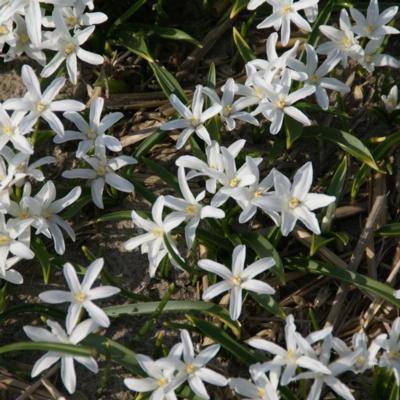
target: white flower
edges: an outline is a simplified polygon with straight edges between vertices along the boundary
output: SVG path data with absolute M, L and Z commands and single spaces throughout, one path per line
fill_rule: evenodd
M 399 30 L 391 26 L 386 25 L 395 17 L 398 11 L 398 6 L 393 6 L 388 8 L 380 14 L 379 9 L 378 0 L 370 0 L 366 18 L 360 11 L 353 7 L 350 8 L 350 13 L 356 24 L 356 25 L 352 27 L 353 31 L 360 37 L 366 37 L 370 39 L 378 39 L 387 35 L 400 33 Z
M 101 286 L 92 288 L 95 281 L 101 272 L 104 264 L 104 259 L 100 258 L 90 264 L 81 283 L 79 281 L 74 267 L 70 263 L 66 263 L 63 268 L 64 277 L 67 282 L 70 291 L 51 290 L 43 292 L 38 296 L 41 300 L 48 303 L 55 304 L 67 302 L 71 303 L 69 307 L 66 322 L 67 332 L 70 334 L 77 324 L 81 314 L 82 308 L 86 310 L 91 318 L 99 325 L 103 327 L 109 327 L 110 321 L 108 317 L 101 308 L 94 304 L 94 300 L 106 298 L 114 295 L 120 292 L 120 289 L 112 286 Z
M 311 32 L 311 28 L 309 24 L 297 11 L 308 8 L 317 4 L 319 0 L 300 0 L 296 1 L 292 0 L 266 0 L 273 8 L 272 14 L 259 24 L 256 26 L 259 29 L 274 27 L 275 30 L 281 30 L 281 40 L 283 47 L 288 44 L 290 37 L 290 24 L 292 22 L 299 28 L 307 32 Z M 260 4 L 259 2 L 253 2 L 252 7 L 255 5 Z
M 305 80 L 304 85 L 315 87 L 315 96 L 318 104 L 323 110 L 327 110 L 329 106 L 329 98 L 327 93 L 327 89 L 333 90 L 342 93 L 347 93 L 351 90 L 347 85 L 337 79 L 325 76 L 335 68 L 339 61 L 335 52 L 331 53 L 319 67 L 318 64 L 318 56 L 314 48 L 308 44 L 304 44 L 307 57 L 306 65 L 297 60 L 289 60 L 288 62 L 292 67 L 305 72 L 308 76 L 307 80 Z
M 323 43 L 316 49 L 318 53 L 327 55 L 334 54 L 340 61 L 345 68 L 348 62 L 349 57 L 355 60 L 357 60 L 363 56 L 363 49 L 359 44 L 353 33 L 351 23 L 347 11 L 342 8 L 340 15 L 339 23 L 340 29 L 335 28 L 331 26 L 325 25 L 319 26 L 320 31 L 331 41 Z
M 108 160 L 104 149 L 92 157 L 83 154 L 83 159 L 89 164 L 92 169 L 86 168 L 79 168 L 68 171 L 64 171 L 62 175 L 64 178 L 73 179 L 77 178 L 86 179 L 90 181 L 92 199 L 95 205 L 100 208 L 104 208 L 103 199 L 103 194 L 105 183 L 121 192 L 132 193 L 134 192 L 134 187 L 131 182 L 115 173 L 119 169 L 125 166 L 135 164 L 138 162 L 132 157 L 122 155 Z
M 307 116 L 301 111 L 293 106 L 294 103 L 309 96 L 315 92 L 315 87 L 311 86 L 306 86 L 289 94 L 291 86 L 291 78 L 290 73 L 286 70 L 279 84 L 270 84 L 264 81 L 259 77 L 254 78 L 255 83 L 264 90 L 268 97 L 269 101 L 260 104 L 252 114 L 256 114 L 260 112 L 271 122 L 270 129 L 270 133 L 275 135 L 281 130 L 285 113 L 303 125 L 307 126 L 311 125 L 311 122 Z
M 273 170 L 260 183 L 259 178 L 259 169 L 257 163 L 249 156 L 246 162 L 256 178 L 255 182 L 249 186 L 234 188 L 225 188 L 221 190 L 237 201 L 237 202 L 242 209 L 242 211 L 239 217 L 239 223 L 246 223 L 254 216 L 257 211 L 257 208 L 261 208 L 264 212 L 274 220 L 275 224 L 279 225 L 280 218 L 278 213 L 272 208 L 271 210 L 269 198 L 272 192 L 268 193 L 273 185 Z
M 27 228 L 30 224 L 30 221 L 15 223 L 11 220 L 6 221 L 4 214 L 0 213 L 0 274 L 5 277 L 6 271 L 7 260 L 10 253 L 18 257 L 25 259 L 30 259 L 34 258 L 34 254 L 26 244 L 22 242 L 19 238 Z
M 186 381 L 187 381 L 193 392 L 202 399 L 208 399 L 210 398 L 203 382 L 203 381 L 217 386 L 226 386 L 228 381 L 224 376 L 206 367 L 206 366 L 216 355 L 220 349 L 220 345 L 216 344 L 207 347 L 196 355 L 194 350 L 192 341 L 189 332 L 186 330 L 181 330 L 181 334 L 183 361 L 175 358 L 175 367 L 178 371 L 172 382 L 167 386 L 166 390 L 174 390 Z
M 55 9 L 53 16 L 56 27 L 56 30 L 52 37 L 42 43 L 43 48 L 51 49 L 58 53 L 53 58 L 43 69 L 41 73 L 41 77 L 48 77 L 54 74 L 61 64 L 65 61 L 69 78 L 74 85 L 77 84 L 78 75 L 77 58 L 89 64 L 96 65 L 102 64 L 104 60 L 103 56 L 85 50 L 81 47 L 89 38 L 95 29 L 95 26 L 90 26 L 82 30 L 76 30 L 72 36 L 63 18 L 59 9 Z
M 383 334 L 378 336 L 375 340 L 377 344 L 383 349 L 383 353 L 380 358 L 379 365 L 381 367 L 388 368 L 392 370 L 394 374 L 397 385 L 400 385 L 400 321 L 400 317 L 397 317 L 393 322 L 388 334 Z
M 202 190 L 195 198 L 191 191 L 186 180 L 185 170 L 184 167 L 179 167 L 178 172 L 178 176 L 179 186 L 184 199 L 168 195 L 165 198 L 165 205 L 170 208 L 176 211 L 174 214 L 184 216 L 187 222 L 185 228 L 185 236 L 187 247 L 191 248 L 196 235 L 196 230 L 201 220 L 205 218 L 213 218 L 220 219 L 225 217 L 224 211 L 212 206 L 204 206 L 199 203 L 204 199 L 206 192 Z
M 224 204 L 230 198 L 230 189 L 241 188 L 251 185 L 256 182 L 256 177 L 254 173 L 254 170 L 249 163 L 250 157 L 247 156 L 244 164 L 237 170 L 235 158 L 229 150 L 223 147 L 221 149 L 224 168 L 222 172 L 211 169 L 208 170 L 208 174 L 216 179 L 222 186 L 216 193 L 211 202 L 211 206 L 218 207 Z M 262 160 L 261 158 L 253 159 L 253 162 L 258 166 Z
M 192 105 L 192 110 L 185 106 L 177 96 L 173 94 L 170 97 L 170 102 L 177 111 L 183 118 L 171 121 L 168 122 L 161 126 L 161 130 L 168 130 L 183 129 L 177 141 L 176 145 L 177 149 L 182 148 L 192 134 L 194 133 L 209 145 L 211 144 L 210 136 L 204 124 L 208 120 L 218 114 L 222 110 L 222 106 L 219 104 L 213 104 L 207 109 L 203 111 L 204 103 L 203 87 L 201 85 L 197 85 L 193 96 Z
M 398 100 L 398 89 L 397 85 L 394 85 L 390 90 L 388 95 L 383 95 L 382 94 L 381 99 L 384 104 L 385 109 L 387 113 L 391 113 L 396 110 L 400 110 L 400 104 Z
M 5 55 L 5 61 L 11 61 L 24 54 L 26 54 L 30 58 L 36 61 L 43 66 L 46 64 L 46 57 L 44 52 L 39 47 L 35 47 L 32 43 L 29 37 L 27 30 L 25 19 L 19 15 L 14 15 L 15 28 L 13 31 L 13 35 L 12 39 L 7 41 L 9 48 L 8 52 Z
M 22 284 L 23 282 L 23 278 L 21 274 L 17 271 L 11 268 L 21 260 L 21 258 L 19 257 L 12 257 L 7 260 L 5 267 L 5 271 L 3 271 L 0 267 L 0 279 L 4 280 L 13 284 Z
M 330 330 L 325 330 L 317 331 L 312 337 L 304 339 L 296 330 L 293 315 L 289 315 L 286 319 L 285 330 L 285 335 L 286 349 L 270 341 L 258 338 L 252 338 L 246 341 L 251 346 L 257 349 L 265 351 L 274 355 L 273 360 L 260 364 L 256 364 L 252 366 L 252 371 L 256 374 L 271 371 L 271 381 L 276 382 L 281 373 L 281 369 L 284 368 L 283 372 L 280 378 L 280 384 L 284 386 L 291 382 L 296 373 L 296 369 L 299 367 L 313 371 L 322 374 L 330 375 L 330 370 L 321 362 L 316 359 L 315 351 L 311 347 L 312 343 L 322 339 L 329 334 Z
M 15 34 L 13 28 L 13 20 L 8 17 L 4 15 L 0 15 L 0 52 L 2 52 L 5 44 L 7 43 L 8 45 L 12 46 L 14 45 L 16 41 Z M 0 12 L 2 12 L 1 8 Z
M 286 237 L 294 228 L 298 219 L 309 229 L 316 234 L 320 235 L 320 230 L 318 221 L 315 215 L 312 211 L 319 208 L 325 207 L 335 201 L 335 197 L 316 193 L 309 193 L 312 184 L 313 176 L 312 162 L 306 162 L 296 173 L 293 179 L 293 185 L 287 177 L 278 171 L 274 170 L 274 184 L 275 192 L 271 197 L 271 201 L 276 207 L 274 210 L 281 213 L 281 232 Z
M 101 115 L 104 107 L 104 98 L 98 97 L 92 101 L 90 108 L 89 123 L 87 123 L 81 115 L 75 112 L 68 112 L 64 113 L 64 117 L 75 124 L 79 131 L 72 131 L 68 130 L 63 133 L 65 134 L 55 136 L 54 141 L 56 143 L 63 143 L 69 141 L 76 140 L 80 141 L 75 155 L 80 158 L 87 153 L 93 146 L 100 147 L 105 147 L 111 151 L 118 152 L 122 150 L 122 145 L 118 139 L 104 133 L 108 130 L 123 117 L 123 114 L 118 112 L 108 114 L 101 119 Z
M 21 128 L 24 116 L 24 112 L 14 112 L 10 118 L 9 114 L 8 114 L 0 103 L 0 152 L 4 147 L 5 145 L 11 142 L 16 149 L 26 154 L 33 154 L 33 150 L 32 146 L 29 141 L 24 136 L 31 131 L 31 127 L 27 126 Z
M 276 386 L 269 379 L 266 374 L 256 374 L 251 372 L 251 381 L 241 378 L 231 378 L 229 381 L 229 386 L 238 394 L 245 397 L 248 400 L 279 400 L 280 398 L 278 390 Z
M 60 360 L 61 360 L 61 378 L 65 387 L 71 394 L 75 392 L 76 386 L 76 377 L 74 361 L 76 361 L 84 366 L 94 373 L 98 373 L 98 367 L 94 357 L 77 356 L 49 351 L 34 364 L 31 374 L 32 377 L 35 377 L 43 371 L 47 369 Z M 51 329 L 51 333 L 47 329 L 30 326 L 24 326 L 24 333 L 32 340 L 36 342 L 47 342 L 69 344 L 76 345 L 84 339 L 91 333 L 99 327 L 93 320 L 89 319 L 76 326 L 69 336 L 56 321 L 47 320 L 47 324 Z
M 346 357 L 355 353 L 357 353 L 357 356 L 353 365 L 351 369 L 355 374 L 364 373 L 368 369 L 374 368 L 374 366 L 378 364 L 377 358 L 377 354 L 380 349 L 380 346 L 376 340 L 373 340 L 368 347 L 368 338 L 366 334 L 362 332 L 361 333 L 357 332 L 352 337 L 352 348 L 349 347 L 345 342 L 338 338 L 334 337 L 332 340 L 332 346 L 334 350 L 338 353 L 340 357 Z
M 224 123 L 228 131 L 233 131 L 236 127 L 236 120 L 238 120 L 249 123 L 259 127 L 259 123 L 250 113 L 242 110 L 252 105 L 252 101 L 248 99 L 242 98 L 236 100 L 234 99 L 239 90 L 238 86 L 232 78 L 229 78 L 222 89 L 223 93 L 221 99 L 214 90 L 206 87 L 202 89 L 212 100 L 214 104 L 221 104 L 220 118 Z
M 339 375 L 350 370 L 360 355 L 361 351 L 353 353 L 347 356 L 341 357 L 334 361 L 330 362 L 332 346 L 332 335 L 330 334 L 325 337 L 320 350 L 319 361 L 330 373 L 320 370 L 321 371 L 304 372 L 297 375 L 294 380 L 310 379 L 314 380 L 307 398 L 311 400 L 319 400 L 321 396 L 323 385 L 325 384 L 340 397 L 346 400 L 355 400 L 349 388 L 336 377 Z
M 4 108 L 7 109 L 25 112 L 29 112 L 25 122 L 27 126 L 32 126 L 37 121 L 39 117 L 43 118 L 56 133 L 60 135 L 64 134 L 64 128 L 62 123 L 55 113 L 58 111 L 62 112 L 67 111 L 81 111 L 86 108 L 83 103 L 73 100 L 65 100 L 53 101 L 65 84 L 65 78 L 57 78 L 47 87 L 43 94 L 41 90 L 39 81 L 31 67 L 23 65 L 21 74 L 24 84 L 28 91 L 26 95 L 22 98 L 9 99 L 4 102 Z
M 150 357 L 140 354 L 136 354 L 136 359 L 141 368 L 148 376 L 145 378 L 128 378 L 124 379 L 124 383 L 130 390 L 141 393 L 146 392 L 152 392 L 151 397 L 150 398 L 154 400 L 178 400 L 173 389 L 167 389 L 168 385 L 174 382 L 174 377 L 176 370 L 175 363 L 176 363 L 175 359 L 180 357 L 182 344 L 178 344 L 173 347 L 169 353 L 168 357 L 153 361 Z
M 233 251 L 232 256 L 232 270 L 221 264 L 208 259 L 203 259 L 198 262 L 199 267 L 207 271 L 216 274 L 224 280 L 209 287 L 203 294 L 203 300 L 209 300 L 217 296 L 226 291 L 230 291 L 230 316 L 232 320 L 237 320 L 241 314 L 242 304 L 242 290 L 252 291 L 258 294 L 266 294 L 271 295 L 276 292 L 271 286 L 264 282 L 252 278 L 271 268 L 275 263 L 272 258 L 263 258 L 253 263 L 245 268 L 246 248 L 244 245 L 237 245 Z
M 206 188 L 209 193 L 215 193 L 217 188 L 217 179 L 213 176 L 211 171 L 223 173 L 225 167 L 223 157 L 221 153 L 221 148 L 218 142 L 212 141 L 211 145 L 207 145 L 205 151 L 207 160 L 206 161 L 201 160 L 196 157 L 187 155 L 181 156 L 177 159 L 176 164 L 179 167 L 183 167 L 193 169 L 187 174 L 187 179 L 191 179 L 198 176 L 207 176 L 206 184 Z M 246 141 L 241 139 L 228 146 L 227 150 L 235 159 L 244 146 Z
M 64 254 L 65 250 L 65 244 L 61 228 L 62 228 L 74 242 L 75 239 L 75 233 L 69 224 L 58 215 L 61 211 L 76 201 L 81 195 L 81 187 L 76 187 L 70 191 L 67 195 L 60 199 L 56 200 L 56 189 L 54 184 L 52 181 L 48 181 L 34 197 L 30 197 L 27 201 L 31 215 L 35 220 L 32 225 L 32 226 L 36 228 L 36 234 L 43 234 L 47 237 L 53 239 L 55 251 L 59 254 Z
M 172 230 L 178 226 L 185 220 L 185 215 L 169 214 L 164 220 L 162 216 L 165 202 L 164 196 L 160 196 L 153 205 L 152 210 L 152 215 L 153 221 L 145 219 L 140 216 L 134 211 L 132 211 L 132 220 L 135 225 L 147 232 L 127 240 L 124 245 L 125 248 L 130 251 L 140 246 L 142 253 L 148 253 L 150 277 L 154 277 L 158 266 L 161 261 L 168 253 L 168 251 L 164 243 L 164 236 L 166 236 L 168 241 L 177 253 L 177 251 L 169 234 Z
M 375 67 L 383 67 L 387 66 L 393 68 L 400 68 L 400 63 L 397 59 L 390 55 L 386 54 L 382 54 L 380 49 L 383 43 L 384 37 L 379 38 L 381 39 L 374 40 L 370 40 L 365 47 L 363 56 L 358 60 L 361 65 L 369 72 L 372 73 L 375 69 Z

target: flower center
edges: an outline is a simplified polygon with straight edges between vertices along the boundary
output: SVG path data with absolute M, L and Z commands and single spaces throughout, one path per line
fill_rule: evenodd
M 240 181 L 237 177 L 235 177 L 231 179 L 229 183 L 229 186 L 233 188 L 238 186 L 238 185 Z
M 79 303 L 83 303 L 86 300 L 87 296 L 84 292 L 80 291 L 81 292 L 76 292 L 74 295 L 74 300 Z
M 9 33 L 9 29 L 4 25 L 0 25 L 0 35 L 5 35 Z
M 226 105 L 224 108 L 223 112 L 224 116 L 229 116 L 232 111 L 233 108 L 232 105 Z
M 77 18 L 74 16 L 69 16 L 66 18 L 66 22 L 67 26 L 72 27 L 76 25 L 77 23 Z
M 45 110 L 46 106 L 43 102 L 39 101 L 36 105 L 36 111 L 40 113 L 41 113 Z
M 284 98 L 282 97 L 280 97 L 276 102 L 276 107 L 280 109 L 284 109 L 286 105 L 286 102 Z
M 87 137 L 90 139 L 95 139 L 96 137 L 96 130 L 94 128 L 90 128 L 87 132 Z
M 166 386 L 168 382 L 169 381 L 165 378 L 163 377 L 159 379 L 158 382 L 159 386 L 162 387 Z
M 257 199 L 262 197 L 263 195 L 263 193 L 260 189 L 258 192 L 257 190 L 254 194 L 254 198 L 255 198 Z
M 67 56 L 71 55 L 75 50 L 75 46 L 76 47 L 74 43 L 70 43 L 65 46 L 64 47 L 63 52 L 64 50 L 64 55 Z
M 295 351 L 291 349 L 289 349 L 287 353 L 287 357 L 289 360 L 293 360 L 297 358 L 297 354 L 296 351 Z
M 264 388 L 258 388 L 258 395 L 260 398 L 264 398 L 266 394 L 266 392 Z
M 314 73 L 315 74 L 311 74 L 309 78 L 309 81 L 312 83 L 318 83 L 320 79 L 318 75 Z
M 12 136 L 12 135 L 14 131 L 13 127 L 11 126 L 6 126 L 4 127 L 3 128 L 3 133 L 8 136 Z
M 391 350 L 393 351 L 389 351 L 388 354 L 389 359 L 394 360 L 398 360 L 400 357 L 400 350 Z
M 196 215 L 196 213 L 197 211 L 195 206 L 191 205 L 190 205 L 186 207 L 185 210 L 188 215 L 192 216 Z
M 348 49 L 349 48 L 352 46 L 352 41 L 347 37 L 343 37 L 340 41 L 340 43 L 343 47 Z
M 186 365 L 185 370 L 188 375 L 189 375 L 193 374 L 195 370 L 195 366 L 192 364 L 190 363 Z
M 106 167 L 102 165 L 98 166 L 95 170 L 98 176 L 103 176 L 105 175 L 107 171 L 106 172 Z
M 298 198 L 294 197 L 292 197 L 289 201 L 289 207 L 293 209 L 297 208 L 300 204 L 300 200 Z
M 363 367 L 366 360 L 364 356 L 360 355 L 356 360 L 355 365 L 358 369 L 361 369 Z
M 24 44 L 28 44 L 30 41 L 29 37 L 28 35 L 24 33 L 23 35 L 22 33 L 19 37 L 20 41 Z
M 241 278 L 240 274 L 237 274 L 233 276 L 232 283 L 236 286 L 240 286 L 242 282 L 242 278 Z
M 191 124 L 193 127 L 197 127 L 199 124 L 199 120 L 196 118 L 194 117 L 190 119 Z
M 27 219 L 29 216 L 29 212 L 26 210 L 21 210 L 20 214 L 19 215 L 19 219 Z
M 42 217 L 46 219 L 50 219 L 51 218 L 53 214 L 52 212 L 48 210 L 44 210 L 42 213 Z
M 370 34 L 374 32 L 375 30 L 375 25 L 371 24 L 368 24 L 366 28 L 367 32 Z
M 156 237 L 161 237 L 163 234 L 164 233 L 162 229 L 158 227 L 156 227 L 152 229 L 151 233 Z
M 283 15 L 287 15 L 293 12 L 293 9 L 291 5 L 286 5 L 281 8 L 281 14 Z
M 263 92 L 261 88 L 257 87 L 255 87 L 254 90 L 255 96 L 259 98 L 262 98 L 263 96 Z
M 10 242 L 11 241 L 9 236 L 4 234 L 3 234 L 1 235 L 0 236 L 0 246 L 5 246 L 9 244 Z

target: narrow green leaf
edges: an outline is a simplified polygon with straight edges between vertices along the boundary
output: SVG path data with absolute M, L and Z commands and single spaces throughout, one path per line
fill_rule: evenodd
M 26 313 L 32 313 L 46 316 L 47 317 L 65 319 L 65 313 L 53 307 L 41 304 L 19 304 L 8 308 L 0 314 L 0 321 L 19 316 Z
M 95 221 L 99 223 L 102 222 L 118 221 L 125 220 L 130 220 L 132 212 L 130 211 L 117 211 L 115 212 L 111 213 L 101 216 Z
M 49 283 L 50 274 L 51 270 L 51 265 L 50 256 L 48 252 L 46 247 L 40 238 L 36 235 L 33 235 L 31 242 L 31 247 L 34 253 L 42 268 L 43 280 L 45 284 Z
M 188 99 L 184 91 L 178 82 L 175 78 L 164 66 L 160 66 L 155 62 L 150 62 L 149 64 L 152 69 L 155 76 L 160 86 L 167 98 L 169 98 L 171 94 L 175 94 L 182 101 L 187 104 L 188 103 Z
M 380 171 L 369 149 L 357 138 L 349 133 L 335 128 L 312 126 L 310 127 L 305 127 L 303 131 L 303 137 L 308 138 L 320 138 L 334 143 L 351 155 L 360 161 L 366 164 L 370 167 L 378 171 Z
M 393 224 L 389 224 L 385 225 L 379 229 L 376 233 L 377 236 L 386 237 L 400 237 L 400 223 L 391 223 Z
M 234 356 L 237 360 L 246 365 L 253 364 L 260 361 L 263 361 L 263 358 L 234 339 L 226 332 L 219 327 L 212 324 L 206 321 L 199 319 L 195 317 L 189 317 L 189 318 L 197 329 L 198 329 L 206 336 L 212 339 L 222 346 L 226 350 Z
M 113 32 L 113 42 L 119 46 L 124 47 L 128 50 L 153 64 L 154 60 L 150 54 L 145 39 L 144 34 L 140 32 L 136 32 L 131 30 L 119 29 Z
M 148 0 L 137 0 L 113 23 L 113 26 L 118 26 L 120 25 L 127 20 L 137 12 L 143 5 L 147 3 Z
M 247 246 L 253 249 L 256 254 L 261 258 L 266 257 L 271 257 L 275 260 L 275 265 L 270 270 L 279 278 L 282 283 L 285 283 L 285 276 L 282 261 L 279 254 L 275 248 L 266 238 L 261 235 L 257 233 L 245 233 L 240 236 L 240 241 Z
M 400 300 L 394 297 L 394 290 L 388 285 L 373 279 L 365 275 L 347 270 L 339 267 L 314 260 L 305 260 L 302 258 L 293 258 L 289 259 L 285 259 L 285 267 L 296 270 L 303 271 L 326 276 L 354 286 L 363 291 L 365 291 L 372 295 L 388 302 L 398 308 L 400 307 Z
M 284 129 L 286 136 L 286 148 L 289 149 L 291 148 L 295 141 L 301 137 L 303 130 L 303 125 L 301 124 L 297 121 L 292 118 L 288 117 L 287 116 L 284 120 Z
M 92 199 L 90 195 L 85 195 L 83 196 L 82 196 L 65 210 L 65 211 L 62 212 L 62 217 L 65 219 L 69 220 L 75 217 L 84 207 L 92 202 Z
M 247 7 L 248 1 L 249 0 L 233 0 L 233 5 L 231 9 L 230 15 L 230 19 L 232 19 L 236 17 L 239 13 Z
M 245 63 L 246 63 L 256 58 L 256 57 L 253 51 L 243 38 L 238 30 L 234 27 L 233 30 L 233 39 L 236 46 L 241 56 Z
M 251 292 L 249 292 L 250 296 L 262 307 L 272 314 L 282 319 L 285 319 L 287 315 L 279 304 L 273 297 L 274 296 L 266 295 L 261 295 Z

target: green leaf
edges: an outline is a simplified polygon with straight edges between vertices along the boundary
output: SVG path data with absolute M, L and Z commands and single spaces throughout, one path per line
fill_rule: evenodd
M 385 225 L 378 230 L 375 234 L 378 236 L 385 237 L 400 237 L 400 223 L 391 223 L 393 224 L 389 224 Z
M 150 159 L 144 158 L 142 158 L 143 161 L 149 169 L 153 172 L 178 193 L 181 193 L 179 185 L 178 180 L 175 175 L 170 172 L 165 168 L 158 163 Z
M 320 138 L 332 142 L 357 159 L 375 170 L 380 171 L 369 149 L 357 138 L 349 133 L 335 128 L 312 126 L 310 127 L 305 127 L 303 131 L 303 137 L 308 138 Z
M 335 237 L 331 237 L 327 238 L 320 235 L 313 234 L 312 237 L 310 249 L 310 256 L 312 256 L 316 254 L 320 249 L 333 241 L 337 240 L 336 239 Z
M 237 360 L 246 365 L 253 364 L 257 362 L 263 361 L 263 358 L 251 350 L 239 343 L 234 339 L 225 331 L 219 327 L 212 324 L 206 321 L 199 319 L 195 317 L 190 317 L 190 319 L 196 328 L 200 330 L 204 335 L 212 339 L 222 346 L 226 350 L 234 356 Z
M 384 141 L 379 144 L 373 152 L 373 155 L 376 160 L 381 160 L 386 154 L 392 148 L 400 143 L 400 133 L 396 133 L 387 137 Z M 355 199 L 360 188 L 365 181 L 367 177 L 370 173 L 370 169 L 368 165 L 362 165 L 358 171 L 353 181 L 351 192 L 351 198 Z
M 143 141 L 140 144 L 137 148 L 134 154 L 135 158 L 140 159 L 144 156 L 146 156 L 149 151 L 156 145 L 164 140 L 168 135 L 168 131 L 158 130 L 157 131 L 153 133 Z
M 178 300 L 173 300 L 166 303 L 163 309 L 163 314 L 168 313 L 190 313 L 197 312 L 214 317 L 219 319 L 228 326 L 229 326 L 236 336 L 240 336 L 240 329 L 237 323 L 232 321 L 231 321 L 228 310 L 216 304 L 202 301 Z M 118 306 L 111 306 L 104 309 L 105 313 L 111 317 L 117 317 L 123 315 L 128 315 L 132 316 L 139 315 L 151 314 L 155 312 L 159 306 L 160 302 L 141 302 L 133 304 L 126 304 Z
M 230 19 L 232 19 L 236 17 L 240 12 L 246 8 L 249 1 L 247 0 L 233 0 L 233 5 L 231 9 L 230 15 Z
M 149 64 L 152 69 L 155 76 L 162 90 L 168 99 L 171 94 L 175 94 L 180 100 L 186 104 L 188 103 L 188 99 L 184 91 L 178 82 L 175 78 L 164 66 L 160 66 L 155 62 L 150 62 Z
M 148 0 L 137 0 L 113 23 L 113 26 L 118 26 L 120 25 L 127 20 L 137 12 L 143 5 L 147 3 Z
M 48 342 L 18 342 L 6 345 L 0 347 L 0 354 L 3 354 L 11 352 L 24 351 L 51 351 L 59 353 L 68 354 L 78 356 L 89 357 L 94 355 L 93 349 L 89 347 L 78 345 L 60 343 Z
M 234 27 L 233 30 L 233 39 L 236 46 L 241 56 L 245 63 L 255 59 L 256 57 L 254 53 L 250 47 L 243 38 L 238 30 Z
M 47 317 L 65 319 L 65 313 L 53 307 L 41 304 L 19 304 L 9 308 L 0 314 L 0 321 L 19 316 L 21 314 L 29 313 L 33 313 L 46 316 Z
M 119 29 L 113 32 L 113 42 L 119 46 L 124 47 L 133 53 L 143 58 L 151 63 L 155 61 L 150 54 L 145 39 L 144 34 L 140 32 L 136 32 L 131 30 Z
M 285 312 L 279 304 L 273 297 L 274 296 L 266 295 L 260 295 L 253 292 L 249 292 L 250 296 L 262 307 L 272 314 L 284 320 L 287 316 Z
M 301 137 L 303 129 L 303 125 L 301 124 L 297 121 L 290 117 L 286 117 L 284 120 L 284 129 L 286 136 L 286 148 L 289 149 L 291 148 L 295 141 Z
M 117 212 L 110 213 L 102 216 L 97 219 L 96 222 L 100 223 L 101 222 L 122 221 L 120 220 L 129 220 L 133 217 L 131 217 L 132 211 L 115 211 Z
M 282 261 L 279 254 L 275 248 L 266 238 L 261 235 L 257 233 L 244 233 L 240 237 L 241 242 L 247 246 L 253 249 L 256 254 L 261 258 L 267 257 L 271 257 L 275 260 L 275 265 L 270 270 L 279 278 L 282 283 L 285 283 L 285 276 Z
M 388 302 L 398 308 L 400 307 L 400 301 L 394 297 L 394 290 L 389 286 L 365 275 L 347 270 L 339 267 L 314 260 L 305 260 L 301 258 L 293 258 L 289 259 L 285 259 L 285 267 L 296 270 L 309 272 L 315 274 L 323 275 L 354 286 L 363 291 L 367 292 L 372 295 Z
M 49 283 L 50 274 L 51 270 L 51 265 L 50 256 L 48 252 L 46 247 L 40 238 L 36 235 L 33 235 L 31 242 L 31 247 L 34 253 L 42 268 L 43 280 L 46 285 Z

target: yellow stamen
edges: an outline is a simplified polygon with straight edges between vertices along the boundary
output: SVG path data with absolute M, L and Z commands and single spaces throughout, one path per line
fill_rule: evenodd
M 67 56 L 71 55 L 74 51 L 76 46 L 74 45 L 76 44 L 70 43 L 68 44 L 64 47 L 64 55 Z
M 30 42 L 29 36 L 26 34 L 21 34 L 19 37 L 20 41 L 24 44 L 26 44 Z
M 318 75 L 314 73 L 315 74 L 311 74 L 309 78 L 309 80 L 311 83 L 315 83 L 319 82 L 320 79 Z
M 264 398 L 266 394 L 266 393 L 265 389 L 261 388 L 258 388 L 258 395 L 260 398 Z
M 53 213 L 48 210 L 46 210 L 42 212 L 42 216 L 46 219 L 50 219 L 52 217 Z
M 360 355 L 361 356 L 357 357 L 355 364 L 357 368 L 361 369 L 364 365 L 366 360 L 364 356 Z
M 301 203 L 299 199 L 295 197 L 292 197 L 289 201 L 289 207 L 293 209 L 297 208 L 300 204 Z
M 257 87 L 255 87 L 254 90 L 255 96 L 259 98 L 263 98 L 263 92 L 261 88 Z
M 197 127 L 199 125 L 199 121 L 198 119 L 193 117 L 193 118 L 190 119 L 191 123 L 193 127 Z
M 232 281 L 234 285 L 239 286 L 241 285 L 242 281 L 242 279 L 240 275 L 239 274 L 235 274 L 237 275 L 234 275 Z
M 281 97 L 276 101 L 276 107 L 280 109 L 281 109 L 285 108 L 286 104 L 285 98 Z
M 224 116 L 229 116 L 232 111 L 233 108 L 232 105 L 226 105 L 224 108 L 223 112 Z
M 165 378 L 163 377 L 159 379 L 158 382 L 159 386 L 162 387 L 166 386 L 168 382 L 169 381 Z
M 196 208 L 192 205 L 190 205 L 186 207 L 185 210 L 188 215 L 193 216 L 196 214 Z
M 68 16 L 66 19 L 66 24 L 70 27 L 72 27 L 78 24 L 76 23 L 78 22 L 76 17 L 74 16 Z
M 352 42 L 348 37 L 344 37 L 340 40 L 340 44 L 345 48 L 350 48 L 352 46 Z
M 40 113 L 41 113 L 45 110 L 46 106 L 43 102 L 39 101 L 36 105 L 36 111 Z
M 7 235 L 0 235 L 0 246 L 4 246 L 9 244 L 11 240 L 9 236 Z
M 19 219 L 27 219 L 29 216 L 29 212 L 26 210 L 21 210 L 20 214 L 19 215 Z
M 99 165 L 95 170 L 98 176 L 103 176 L 105 175 L 107 171 L 106 172 L 106 167 L 102 165 Z
M 7 126 L 3 127 L 3 133 L 8 136 L 11 136 L 13 134 L 14 130 L 12 126 Z
M 90 139 L 95 139 L 97 135 L 96 134 L 96 130 L 94 128 L 90 128 L 87 132 L 87 137 Z
M 76 292 L 74 295 L 74 297 L 75 301 L 79 303 L 83 303 L 86 300 L 87 296 L 84 292 Z
M 240 181 L 237 177 L 235 177 L 231 179 L 229 183 L 229 186 L 233 188 L 238 186 L 238 185 Z
M 4 25 L 0 25 L 0 35 L 5 35 L 9 33 L 9 29 Z
M 153 228 L 151 232 L 155 237 L 159 237 L 163 235 L 163 233 L 164 233 L 162 229 L 158 227 L 154 227 L 156 228 Z
M 376 27 L 372 24 L 368 24 L 366 28 L 367 32 L 371 34 L 372 33 L 374 32 L 375 28 Z
M 255 198 L 257 199 L 262 197 L 263 196 L 263 192 L 261 191 L 256 191 L 254 194 L 254 198 Z
M 287 353 L 287 358 L 289 359 L 293 359 L 291 360 L 295 359 L 297 354 L 295 353 L 297 352 L 291 349 L 289 349 Z
M 286 15 L 290 14 L 293 10 L 292 6 L 290 5 L 286 5 L 281 8 L 281 13 L 282 15 Z
M 185 368 L 186 373 L 189 375 L 193 374 L 193 373 L 195 370 L 195 368 L 193 364 L 187 364 Z

